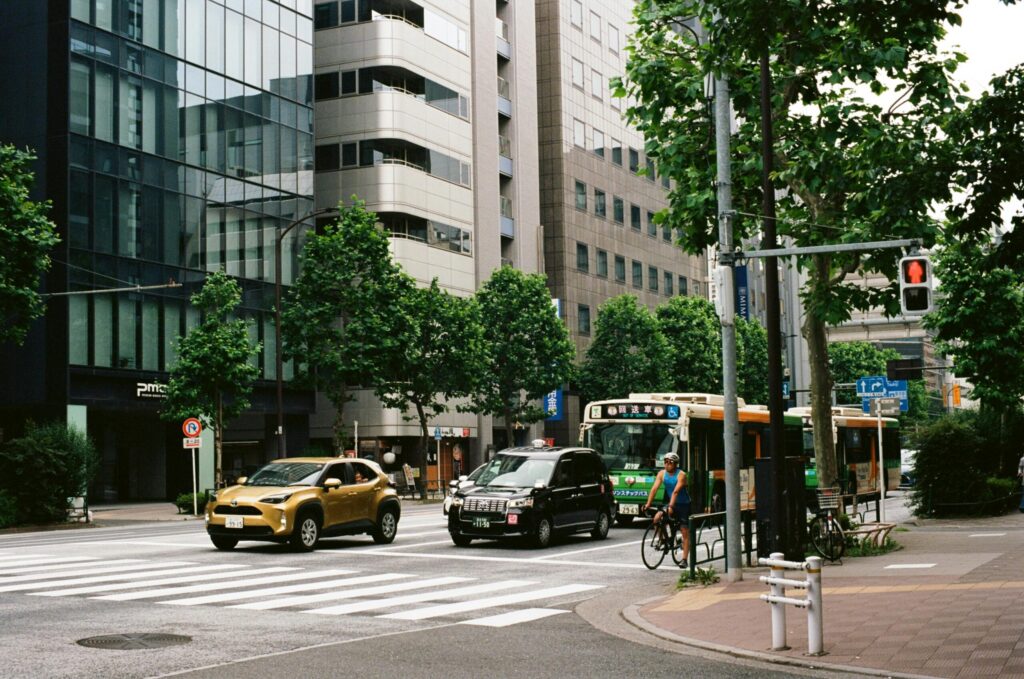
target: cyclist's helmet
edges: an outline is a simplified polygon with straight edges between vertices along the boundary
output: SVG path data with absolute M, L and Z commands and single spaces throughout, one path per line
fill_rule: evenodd
M 672 461 L 678 465 L 679 459 L 678 453 L 670 452 L 665 455 L 664 460 L 667 461 Z

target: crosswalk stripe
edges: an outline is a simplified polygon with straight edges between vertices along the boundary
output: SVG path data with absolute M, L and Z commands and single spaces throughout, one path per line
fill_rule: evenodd
M 0 592 L 20 591 L 53 588 L 113 581 L 141 579 L 159 575 L 172 575 L 203 571 L 218 567 L 189 565 L 191 567 L 183 568 L 184 563 L 166 562 L 159 565 L 164 567 L 175 566 L 174 568 L 166 568 L 159 570 L 139 570 L 132 572 L 122 572 L 99 576 L 84 577 L 49 580 L 40 580 L 12 585 L 0 586 Z M 136 567 L 140 569 L 153 568 L 158 566 L 150 564 L 144 564 Z M 55 574 L 49 574 L 50 579 Z
M 161 567 L 194 565 L 194 562 L 150 562 L 140 559 L 124 560 L 126 563 L 97 568 L 90 567 L 83 570 L 62 571 L 57 572 L 32 573 L 0 579 L 0 586 L 5 586 L 10 584 L 53 579 L 58 578 L 82 577 L 113 573 L 129 572 Z
M 560 609 L 529 608 L 487 617 L 463 621 L 459 624 L 493 627 L 504 627 L 525 622 L 528 622 L 563 613 L 568 613 L 568 610 Z
M 250 578 L 243 577 L 239 579 L 222 582 L 209 582 L 193 585 L 108 595 L 92 598 L 102 600 L 125 601 L 147 599 L 191 593 L 241 588 L 256 585 L 306 579 L 319 576 L 316 571 L 303 572 L 295 572 L 296 569 L 284 568 L 279 568 L 276 570 L 289 570 L 293 572 L 276 575 L 272 575 Z M 246 571 L 239 574 L 245 576 L 259 571 Z
M 68 563 L 94 561 L 98 557 L 48 557 L 26 558 L 24 557 L 19 559 L 12 559 L 0 564 L 0 571 L 5 572 L 11 572 L 6 570 L 9 567 L 32 567 L 63 562 Z
M 495 591 L 536 584 L 532 581 L 516 580 L 507 580 L 490 583 L 486 583 L 447 590 L 426 592 L 396 597 L 357 602 L 301 611 L 305 613 L 323 615 L 342 615 L 429 601 L 435 601 L 473 595 L 488 593 Z
M 56 571 L 73 568 L 87 567 L 90 573 L 94 572 L 93 568 L 98 566 L 119 565 L 131 563 L 140 563 L 143 559 L 117 559 L 113 560 L 106 560 L 90 561 L 86 564 L 77 562 L 62 563 L 28 567 L 21 567 L 16 569 L 4 570 L 0 575 L 0 583 L 7 581 L 5 576 L 18 574 L 33 573 L 40 573 Z
M 267 610 L 327 601 L 331 601 L 368 596 L 450 583 L 467 580 L 464 578 L 457 578 L 444 577 L 426 580 L 416 580 L 372 587 L 351 589 L 277 599 L 230 606 L 232 608 L 255 610 Z M 376 581 L 383 581 L 403 579 L 416 577 L 410 574 L 381 574 Z
M 520 593 L 492 597 L 455 603 L 432 606 L 414 610 L 378 616 L 382 618 L 408 620 L 419 620 L 494 607 L 513 604 L 545 598 L 549 598 L 598 589 L 604 587 L 599 585 L 571 584 L 562 586 Z
M 0 565 L 3 565 L 10 561 L 14 561 L 22 559 L 35 558 L 41 558 L 53 556 L 49 554 L 23 554 L 17 549 L 13 550 L 3 550 L 0 554 Z M 20 552 L 16 554 L 6 554 L 7 551 Z
M 353 578 L 345 578 L 334 580 L 330 580 L 243 591 L 244 592 L 232 592 L 156 602 L 163 605 L 191 606 L 228 601 L 232 602 L 265 596 L 273 596 L 347 585 Z M 335 570 L 333 571 L 322 571 L 318 574 L 323 577 L 334 575 L 352 573 L 356 571 Z
M 246 568 L 243 570 L 232 564 L 224 564 L 219 567 L 223 572 L 206 572 L 184 576 L 178 576 L 148 581 L 130 581 L 88 586 L 52 592 L 42 592 L 31 594 L 36 596 L 60 597 L 130 589 L 141 589 L 155 586 L 229 578 L 236 578 L 240 575 L 270 574 L 293 570 L 285 567 L 274 567 L 255 569 Z

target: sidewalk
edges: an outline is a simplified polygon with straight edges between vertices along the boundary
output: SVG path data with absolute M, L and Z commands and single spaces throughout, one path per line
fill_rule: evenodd
M 1024 515 L 1016 512 L 1002 517 L 953 520 L 925 520 L 891 536 L 905 548 L 883 556 L 857 558 L 822 568 L 825 656 L 812 658 L 804 655 L 807 649 L 806 613 L 789 605 L 786 610 L 788 651 L 771 651 L 770 606 L 757 598 L 769 590 L 757 579 L 768 569 L 747 569 L 742 582 L 689 589 L 630 607 L 623 614 L 636 625 L 667 638 L 683 638 L 694 645 L 751 657 L 813 666 L 879 674 L 895 673 L 944 677 L 1024 677 Z M 799 590 L 788 590 L 791 596 L 801 597 Z

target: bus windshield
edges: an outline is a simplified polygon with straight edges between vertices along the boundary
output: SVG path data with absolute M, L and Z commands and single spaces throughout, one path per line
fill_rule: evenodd
M 586 445 L 600 454 L 608 469 L 655 469 L 662 464 L 664 455 L 676 448 L 676 439 L 670 432 L 670 425 L 658 423 L 598 423 L 589 428 L 586 433 Z

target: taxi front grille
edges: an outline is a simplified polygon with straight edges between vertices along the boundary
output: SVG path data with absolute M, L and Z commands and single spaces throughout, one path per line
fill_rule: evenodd
M 505 513 L 507 504 L 507 499 L 493 498 L 470 497 L 465 500 L 464 507 L 464 511 L 476 513 Z
M 214 513 L 220 515 L 240 515 L 257 516 L 261 515 L 261 511 L 257 507 L 249 506 L 239 506 L 221 505 L 214 508 Z

